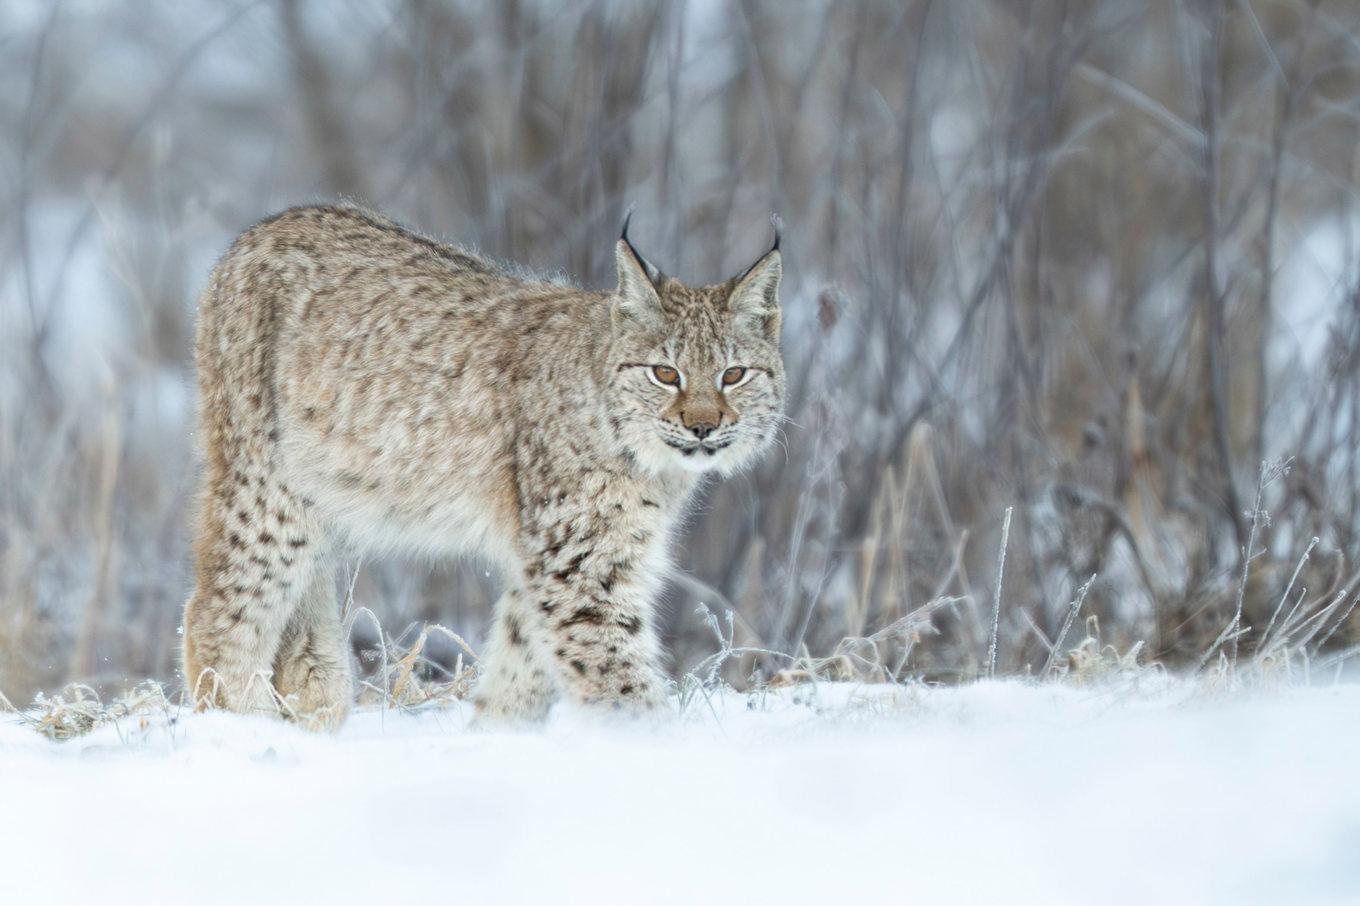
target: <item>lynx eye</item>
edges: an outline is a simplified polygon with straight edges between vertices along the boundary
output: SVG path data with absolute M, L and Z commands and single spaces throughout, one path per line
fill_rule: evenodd
M 721 380 L 724 386 L 731 386 L 740 382 L 746 374 L 747 369 L 743 367 L 732 367 L 725 370 L 722 374 Z
M 680 381 L 679 372 L 674 368 L 662 365 L 657 365 L 652 367 L 652 373 L 656 380 L 663 384 L 673 386 L 678 386 Z

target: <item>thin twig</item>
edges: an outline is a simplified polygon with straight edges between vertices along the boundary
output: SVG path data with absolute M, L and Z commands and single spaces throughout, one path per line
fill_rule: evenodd
M 1071 604 L 1064 622 L 1055 640 L 1049 656 L 1043 668 L 1042 676 L 1047 676 L 1053 668 L 1065 638 L 1083 605 L 1089 591 L 1097 576 L 1093 574 L 1079 589 Z
M 1002 534 L 997 569 L 997 576 L 994 591 L 994 601 L 991 637 L 988 655 L 988 678 L 994 677 L 996 668 L 1001 602 L 1002 588 L 1009 534 L 1013 508 L 1007 507 L 1003 521 Z
M 1296 565 L 1285 590 L 1267 625 L 1266 629 L 1262 636 L 1262 651 L 1266 650 L 1266 646 L 1269 640 L 1277 619 L 1285 604 L 1289 599 L 1294 585 L 1305 563 L 1309 558 L 1311 552 L 1319 542 L 1319 537 L 1313 537 Z

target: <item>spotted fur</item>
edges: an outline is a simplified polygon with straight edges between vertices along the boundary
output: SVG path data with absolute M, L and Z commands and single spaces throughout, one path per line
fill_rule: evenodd
M 292 714 L 316 726 L 338 726 L 351 700 L 350 668 L 335 595 L 333 557 L 349 549 L 449 555 L 473 551 L 500 565 L 504 581 L 478 691 L 478 711 L 488 718 L 537 719 L 561 693 L 582 704 L 645 711 L 664 700 L 653 607 L 666 567 L 668 539 L 703 473 L 729 474 L 753 462 L 774 436 L 782 408 L 784 379 L 778 346 L 780 253 L 776 247 L 740 277 L 715 286 L 689 287 L 662 275 L 622 239 L 616 246 L 619 288 L 606 294 L 535 279 L 418 235 L 357 207 L 325 206 L 291 209 L 246 231 L 219 262 L 201 299 L 197 346 L 205 472 L 196 549 L 196 586 L 185 610 L 185 679 L 197 704 Z M 656 366 L 677 371 L 677 386 L 657 382 Z M 740 366 L 744 380 L 724 387 L 723 370 Z

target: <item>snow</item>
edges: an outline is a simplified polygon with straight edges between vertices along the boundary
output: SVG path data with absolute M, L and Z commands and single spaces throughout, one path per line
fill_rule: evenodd
M 811 686 L 762 695 L 697 695 L 680 716 L 645 725 L 609 725 L 560 709 L 543 730 L 517 733 L 471 730 L 466 709 L 358 712 L 337 737 L 317 736 L 271 720 L 216 714 L 131 718 L 68 743 L 50 743 L 8 716 L 0 721 L 0 902 L 89 903 L 676 903 L 1352 903 L 1360 900 L 1360 721 L 1360 684 L 1233 691 L 1154 674 L 1097 687 L 992 682 L 962 688 Z

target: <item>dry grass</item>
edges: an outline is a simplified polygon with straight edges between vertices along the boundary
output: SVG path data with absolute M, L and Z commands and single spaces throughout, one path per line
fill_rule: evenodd
M 674 687 L 681 716 L 729 686 L 721 675 L 725 666 L 754 657 L 757 665 L 742 685 L 756 703 L 763 691 L 828 683 L 846 683 L 873 688 L 921 688 L 921 678 L 902 669 L 913 648 L 930 629 L 932 616 L 967 603 L 955 597 L 931 602 L 868 637 L 844 639 L 829 656 L 788 656 L 774 651 L 732 645 L 734 630 L 730 612 L 725 627 L 715 614 L 705 613 L 705 621 L 718 640 L 719 649 L 681 677 Z M 358 685 L 356 707 L 410 711 L 446 707 L 469 698 L 477 679 L 477 656 L 461 637 L 440 625 L 420 626 L 408 644 L 381 633 L 382 644 L 362 652 L 360 662 L 369 666 Z M 154 680 L 147 680 L 105 702 L 94 688 L 75 683 L 50 696 L 40 694 L 30 706 L 18 709 L 1 693 L 0 708 L 44 736 L 59 742 L 81 736 L 105 725 L 124 726 L 126 720 L 142 731 L 153 723 L 172 724 L 180 712 L 191 708 L 187 692 L 173 693 Z M 1321 644 L 1317 637 L 1323 625 L 1339 626 L 1335 603 L 1311 616 L 1295 614 L 1281 626 L 1280 637 L 1268 648 L 1242 664 L 1229 659 L 1225 650 L 1216 661 L 1205 651 L 1202 679 L 1212 687 L 1232 691 L 1285 681 L 1310 682 Z M 1143 641 L 1122 649 L 1102 640 L 1098 616 L 1084 618 L 1085 636 L 1071 648 L 1061 649 L 1066 630 L 1060 634 L 1044 672 L 1031 680 L 1038 683 L 1089 685 L 1134 681 L 1165 671 L 1164 665 L 1148 659 Z M 424 654 L 431 636 L 446 638 L 461 651 L 452 671 Z M 327 727 L 326 715 L 296 713 L 287 699 L 275 695 L 279 716 L 317 730 Z M 1325 659 L 1320 665 L 1330 671 L 1360 652 L 1360 646 Z M 766 678 L 760 664 L 772 661 L 785 664 Z M 1069 612 L 1075 619 L 1084 600 L 1084 588 Z M 864 702 L 879 702 L 883 697 L 870 695 Z
M 149 679 L 126 693 L 104 702 L 96 690 L 83 684 L 70 684 L 59 693 L 49 696 L 40 694 L 29 709 L 16 709 L 0 696 L 0 701 L 26 725 L 50 739 L 65 740 L 84 735 L 99 727 L 132 718 L 143 725 L 153 718 L 166 720 L 182 706 L 171 701 L 161 683 Z
M 367 652 L 367 659 L 375 668 L 361 680 L 358 702 L 361 706 L 372 705 L 402 709 L 411 709 L 441 705 L 467 698 L 475 681 L 477 655 L 459 635 L 440 625 L 434 624 L 421 627 L 412 642 L 405 645 L 385 636 L 379 650 Z M 455 661 L 450 668 L 425 655 L 426 645 L 432 634 L 452 641 L 459 650 Z M 471 662 L 463 661 L 465 654 Z

